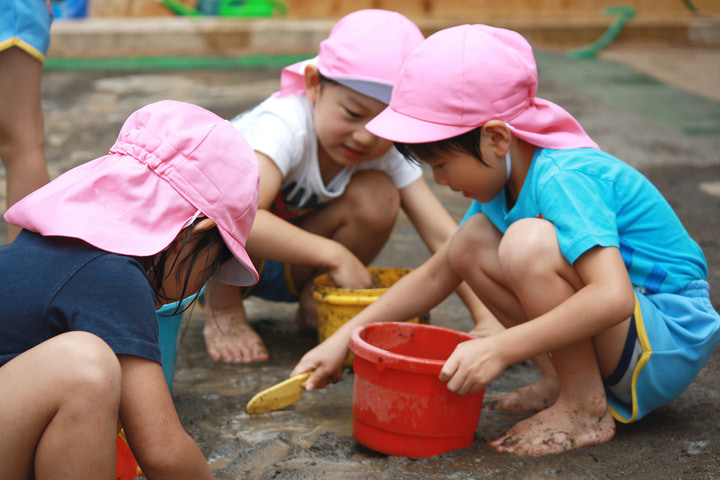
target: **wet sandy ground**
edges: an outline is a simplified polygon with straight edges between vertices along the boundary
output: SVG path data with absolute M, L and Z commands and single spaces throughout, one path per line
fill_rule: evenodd
M 607 444 L 539 458 L 493 453 L 484 442 L 503 433 L 521 417 L 483 412 L 472 447 L 421 460 L 385 456 L 358 445 L 352 437 L 352 372 L 348 371 L 341 382 L 321 391 L 306 393 L 301 401 L 282 411 L 251 417 L 244 412 L 245 403 L 259 390 L 285 379 L 299 358 L 317 342 L 313 335 L 298 333 L 293 322 L 293 306 L 254 301 L 250 305 L 251 320 L 270 348 L 271 360 L 264 364 L 237 366 L 214 364 L 205 353 L 202 337 L 203 312 L 196 308 L 184 321 L 173 395 L 182 420 L 207 456 L 218 479 L 444 479 L 627 478 L 720 479 L 720 355 L 718 351 L 682 397 L 633 425 L 619 425 L 615 440 Z M 683 69 L 683 75 L 704 87 L 688 89 L 677 83 L 660 82 L 626 66 L 634 57 L 645 66 L 653 56 L 670 61 L 661 51 L 617 52 L 616 62 L 572 60 L 542 52 L 538 58 L 541 75 L 539 96 L 558 102 L 574 114 L 603 148 L 633 164 L 655 182 L 675 208 L 708 257 L 713 304 L 720 307 L 720 104 L 717 97 L 720 82 L 714 65 L 720 64 L 720 56 L 716 50 L 701 54 L 703 60 Z M 140 106 L 161 99 L 170 98 L 197 103 L 228 118 L 263 99 L 277 87 L 278 70 L 70 72 L 46 71 L 43 85 L 48 163 L 53 177 L 75 165 L 104 154 L 112 144 L 125 117 Z M 390 241 L 374 265 L 416 267 L 428 254 L 405 218 L 401 217 Z M 453 296 L 432 311 L 432 323 L 467 331 L 472 323 L 459 299 Z M 537 379 L 533 366 L 523 362 L 510 368 L 488 387 L 487 394 L 511 390 Z M 467 200 L 433 184 L 428 176 L 432 187 L 454 217 L 460 219 L 467 205 Z M 699 50 L 685 51 L 684 61 Z M 672 70 L 674 64 L 665 64 L 661 70 Z

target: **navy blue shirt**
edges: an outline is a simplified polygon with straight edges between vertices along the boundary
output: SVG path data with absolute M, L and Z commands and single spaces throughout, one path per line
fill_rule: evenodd
M 118 354 L 133 355 L 161 363 L 161 357 L 158 339 L 158 326 L 155 305 L 155 297 L 144 269 L 136 258 L 107 252 L 96 248 L 80 240 L 61 237 L 44 237 L 39 234 L 24 230 L 11 244 L 0 247 L 0 366 L 21 353 L 59 334 L 70 331 L 86 331 L 99 336 Z

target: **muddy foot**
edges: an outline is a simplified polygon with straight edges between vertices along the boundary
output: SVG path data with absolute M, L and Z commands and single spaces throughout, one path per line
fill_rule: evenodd
M 504 436 L 487 443 L 491 448 L 499 452 L 504 452 L 528 455 L 539 455 L 564 452 L 575 448 L 606 443 L 613 438 L 615 431 L 615 423 L 609 411 L 605 408 L 603 413 L 597 416 L 591 413 L 568 409 L 563 405 L 557 403 L 551 407 L 538 413 L 531 417 L 516 424 Z
M 213 318 L 207 318 L 204 326 L 203 333 L 208 353 L 214 360 L 229 363 L 246 363 L 267 361 L 270 356 L 261 338 L 251 327 L 246 320 L 238 317 L 225 317 L 217 316 Z

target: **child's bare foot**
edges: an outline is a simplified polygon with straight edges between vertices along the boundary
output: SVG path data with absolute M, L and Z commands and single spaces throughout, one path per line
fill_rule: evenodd
M 602 406 L 596 401 L 597 406 L 589 411 L 583 411 L 576 403 L 570 409 L 562 402 L 558 401 L 552 406 L 516 424 L 503 436 L 487 444 L 496 451 L 529 455 L 538 455 L 562 452 L 580 447 L 601 444 L 609 441 L 613 438 L 615 431 L 615 423 L 602 397 Z
M 556 380 L 544 378 L 536 383 L 521 388 L 515 391 L 496 395 L 484 402 L 484 408 L 489 411 L 493 411 L 520 414 L 534 412 L 538 412 L 554 404 L 558 397 L 560 392 L 559 386 Z
M 229 363 L 246 363 L 267 361 L 269 357 L 268 351 L 259 335 L 254 331 L 245 318 L 238 315 L 207 315 L 203 333 L 208 353 L 214 360 Z

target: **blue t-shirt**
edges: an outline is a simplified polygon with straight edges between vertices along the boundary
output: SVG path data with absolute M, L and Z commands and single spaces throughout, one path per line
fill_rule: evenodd
M 158 339 L 158 325 L 155 307 L 155 296 L 142 266 L 137 259 L 100 250 L 80 240 L 61 237 L 47 237 L 24 230 L 11 244 L 0 247 L 0 277 L 2 284 L 0 288 L 0 366 L 21 353 L 56 335 L 70 331 L 84 331 L 93 333 L 101 338 L 118 354 L 133 355 L 161 363 L 161 357 Z
M 707 276 L 707 264 L 700 246 L 690 237 L 671 207 L 656 187 L 639 172 L 620 160 L 602 151 L 590 148 L 559 150 L 537 148 L 517 201 L 511 209 L 507 211 L 505 191 L 488 203 L 473 202 L 463 220 L 476 213 L 484 213 L 503 234 L 511 223 L 521 219 L 541 217 L 554 225 L 562 254 L 572 264 L 585 252 L 596 246 L 619 248 L 633 285 L 649 293 L 679 291 L 694 280 L 704 280 Z

